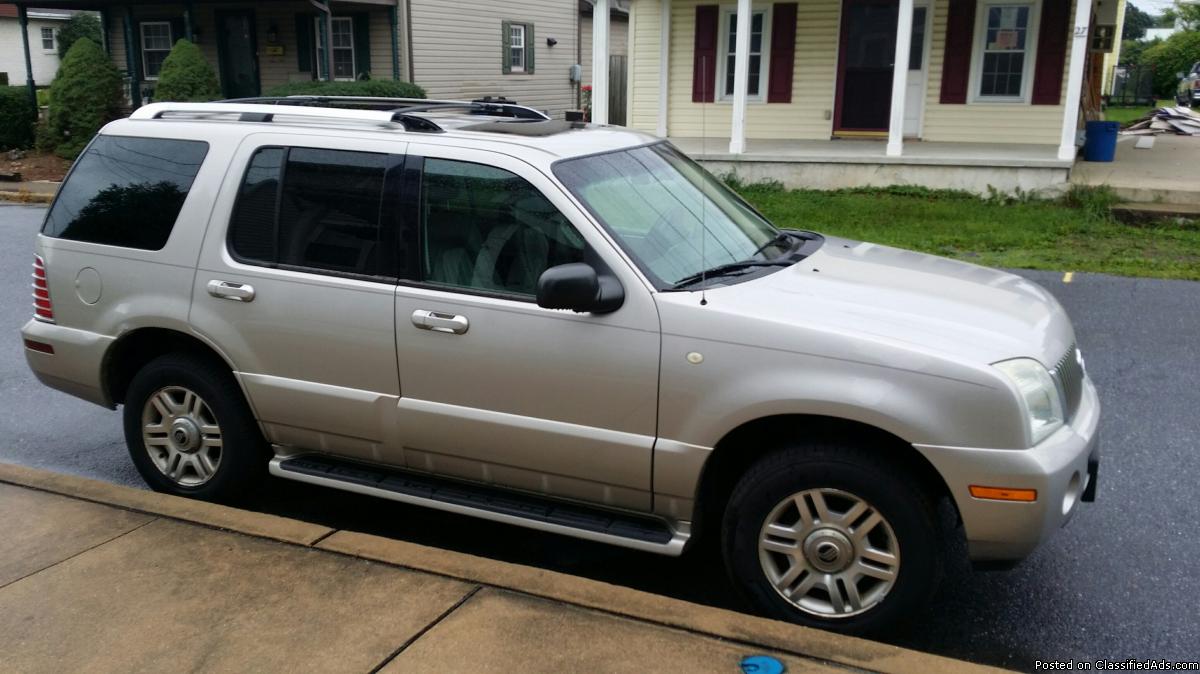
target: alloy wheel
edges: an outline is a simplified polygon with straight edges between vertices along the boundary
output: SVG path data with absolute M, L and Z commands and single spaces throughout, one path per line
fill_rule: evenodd
M 196 393 L 182 386 L 167 386 L 157 391 L 146 400 L 142 411 L 143 443 L 155 467 L 166 477 L 178 485 L 185 487 L 198 487 L 208 482 L 216 473 L 221 461 L 222 447 L 221 429 L 209 405 Z
M 830 488 L 815 488 L 793 494 L 776 505 L 766 518 L 759 535 L 759 560 L 766 577 L 779 595 L 801 611 L 823 619 L 845 618 L 861 614 L 879 605 L 894 586 L 900 569 L 900 552 L 897 539 L 890 523 L 867 501 L 849 492 Z

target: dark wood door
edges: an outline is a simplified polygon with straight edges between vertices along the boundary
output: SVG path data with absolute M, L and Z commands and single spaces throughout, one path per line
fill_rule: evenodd
M 844 0 L 840 40 L 837 95 L 835 106 L 835 132 L 886 132 L 889 122 L 898 9 L 896 0 Z
M 218 57 L 222 92 L 228 98 L 258 97 L 260 90 L 254 12 L 238 10 L 236 11 L 220 11 L 216 13 Z

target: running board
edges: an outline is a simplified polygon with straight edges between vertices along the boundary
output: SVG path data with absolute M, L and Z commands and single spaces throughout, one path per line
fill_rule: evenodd
M 278 477 L 509 524 L 649 552 L 672 556 L 679 556 L 691 535 L 687 528 L 673 529 L 663 520 L 567 503 L 483 485 L 452 481 L 417 473 L 388 469 L 312 454 L 271 459 L 269 470 L 271 474 Z

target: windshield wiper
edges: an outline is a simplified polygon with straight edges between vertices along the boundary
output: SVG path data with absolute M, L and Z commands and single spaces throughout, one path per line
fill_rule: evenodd
M 793 243 L 788 249 L 794 248 L 794 234 L 790 232 L 780 230 L 773 238 L 759 247 L 749 257 L 753 257 L 760 254 L 770 247 L 788 242 Z
M 687 276 L 671 285 L 671 289 L 680 289 L 709 278 L 719 277 L 736 272 L 762 267 L 784 267 L 791 266 L 793 261 L 772 260 L 768 261 L 743 261 L 724 264 Z

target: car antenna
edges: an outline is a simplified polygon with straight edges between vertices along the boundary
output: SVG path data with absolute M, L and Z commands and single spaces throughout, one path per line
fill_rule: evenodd
M 707 306 L 706 291 L 706 274 L 708 268 L 706 260 L 706 238 L 707 230 L 706 223 L 707 201 L 707 180 L 701 175 L 700 215 L 701 229 L 701 295 L 700 306 Z M 701 102 L 702 120 L 702 143 L 701 156 L 705 156 L 707 139 L 706 126 L 707 97 L 702 88 L 710 81 L 707 75 L 707 57 L 702 55 L 701 60 L 702 90 Z

